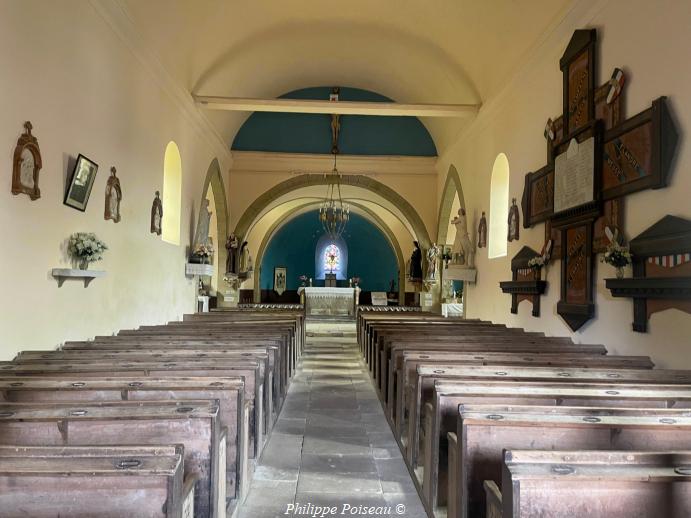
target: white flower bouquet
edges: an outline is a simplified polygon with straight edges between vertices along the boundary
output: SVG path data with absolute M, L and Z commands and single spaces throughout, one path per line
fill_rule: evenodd
M 68 252 L 73 259 L 79 262 L 81 268 L 85 270 L 89 263 L 99 261 L 103 259 L 103 254 L 108 248 L 106 244 L 97 238 L 94 233 L 77 232 L 71 235 L 68 244 Z

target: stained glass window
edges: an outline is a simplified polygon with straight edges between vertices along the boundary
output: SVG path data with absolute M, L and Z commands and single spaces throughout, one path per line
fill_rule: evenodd
M 339 247 L 334 244 L 330 244 L 324 251 L 323 258 L 323 267 L 325 272 L 334 273 L 340 272 L 341 258 L 341 253 Z

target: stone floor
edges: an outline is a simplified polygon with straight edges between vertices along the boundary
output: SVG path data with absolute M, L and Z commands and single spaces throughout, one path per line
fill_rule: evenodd
M 332 508 L 326 516 L 381 516 L 422 518 L 426 516 L 357 348 L 354 323 L 308 323 L 306 349 L 302 363 L 292 383 L 278 421 L 257 468 L 247 500 L 238 518 L 263 518 L 293 516 L 314 516 L 317 506 Z

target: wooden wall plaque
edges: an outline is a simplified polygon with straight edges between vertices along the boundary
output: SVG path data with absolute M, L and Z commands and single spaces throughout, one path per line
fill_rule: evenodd
M 652 102 L 652 107 L 638 114 L 630 119 L 606 132 L 603 153 L 602 179 L 603 199 L 611 199 L 649 188 L 658 189 L 667 185 L 667 179 L 678 137 L 665 97 L 661 97 Z
M 569 227 L 562 228 L 562 254 L 563 258 L 561 279 L 562 285 L 561 293 L 562 297 L 557 306 L 557 312 L 567 323 L 572 330 L 576 331 L 588 320 L 594 316 L 593 289 L 593 272 L 594 268 L 592 250 L 592 222 L 576 223 Z
M 575 31 L 565 52 L 560 60 L 560 68 L 563 74 L 563 114 L 566 128 L 567 138 L 572 134 L 582 128 L 594 119 L 595 115 L 594 106 L 595 78 L 595 60 L 596 29 L 588 29 Z
M 42 160 L 37 138 L 31 134 L 33 127 L 29 120 L 24 123 L 25 132 L 19 138 L 15 147 L 13 160 L 12 191 L 13 195 L 24 194 L 29 196 L 32 201 L 40 198 L 39 179 L 39 175 L 42 165 Z

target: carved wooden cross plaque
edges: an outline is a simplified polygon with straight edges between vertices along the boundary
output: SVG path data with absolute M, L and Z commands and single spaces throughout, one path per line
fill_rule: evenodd
M 572 330 L 577 330 L 594 315 L 593 283 L 594 277 L 594 254 L 603 251 L 607 244 L 604 232 L 606 227 L 623 228 L 623 200 L 625 195 L 649 188 L 657 189 L 665 186 L 678 138 L 665 97 L 656 99 L 650 108 L 622 122 L 624 73 L 616 68 L 611 79 L 601 87 L 596 87 L 596 29 L 575 31 L 560 61 L 563 78 L 563 114 L 548 122 L 544 131 L 547 142 L 547 166 L 526 175 L 522 204 L 524 228 L 528 228 L 540 222 L 546 222 L 546 238 L 554 241 L 553 258 L 562 259 L 561 282 L 561 298 L 556 309 Z

